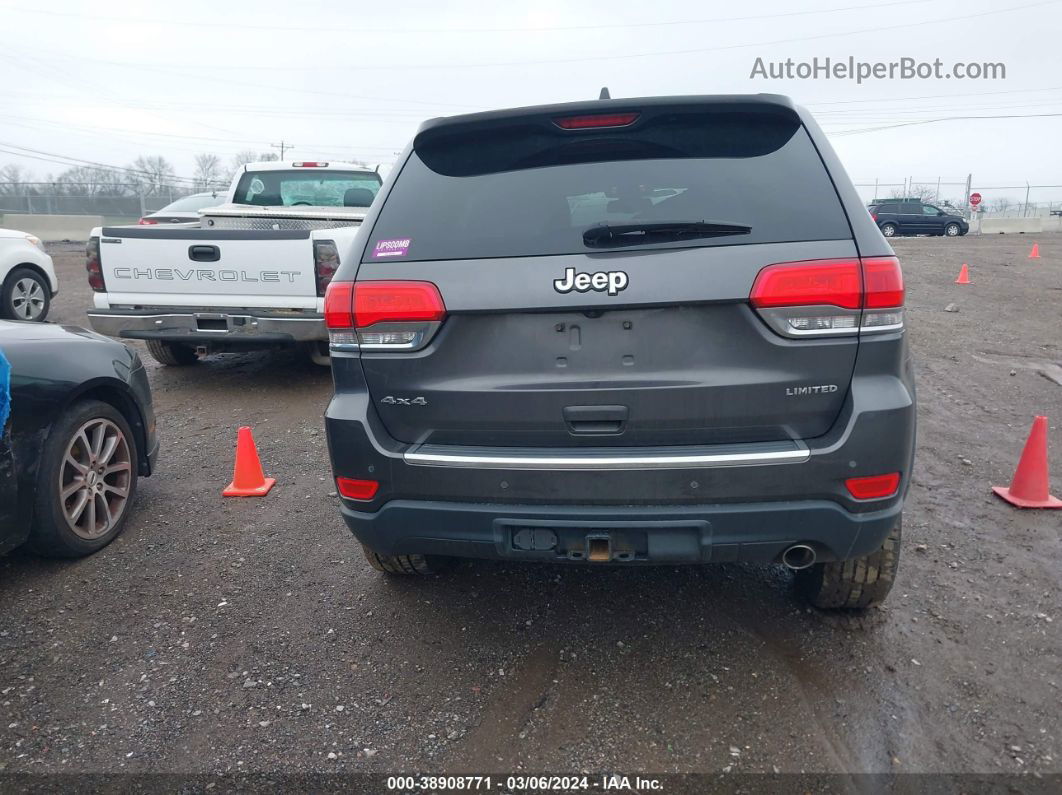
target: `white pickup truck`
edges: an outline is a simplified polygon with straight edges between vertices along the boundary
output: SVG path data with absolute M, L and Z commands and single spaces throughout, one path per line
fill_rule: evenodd
M 115 337 L 144 340 L 151 355 L 163 365 L 184 365 L 196 362 L 198 354 L 302 344 L 317 363 L 327 363 L 327 333 L 323 321 L 323 293 L 339 264 L 339 250 L 346 250 L 382 184 L 378 173 L 357 165 L 321 162 L 249 163 L 235 175 L 223 205 L 202 210 L 198 226 L 168 225 L 97 227 L 91 231 L 86 262 L 89 283 L 95 293 L 88 320 L 95 331 Z

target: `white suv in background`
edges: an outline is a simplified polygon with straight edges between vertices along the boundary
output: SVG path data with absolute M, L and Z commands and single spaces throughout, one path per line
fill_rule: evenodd
M 58 293 L 58 283 L 51 257 L 45 252 L 42 242 L 35 236 L 19 231 L 0 228 L 0 318 L 33 321 L 44 321 L 48 313 L 51 299 Z

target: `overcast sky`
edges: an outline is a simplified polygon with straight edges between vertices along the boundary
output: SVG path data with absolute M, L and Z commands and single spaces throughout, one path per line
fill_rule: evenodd
M 10 154 L 13 146 L 36 150 L 35 157 L 79 158 L 121 167 L 140 154 L 164 154 L 182 176 L 192 176 L 194 153 L 211 151 L 226 159 L 249 147 L 263 152 L 281 140 L 295 143 L 290 158 L 356 158 L 373 163 L 393 161 L 423 118 L 477 110 L 591 98 L 606 84 L 614 97 L 672 94 L 778 92 L 814 110 L 856 183 L 919 181 L 962 183 L 972 171 L 975 186 L 1062 183 L 1062 3 L 1030 0 L 877 0 L 744 3 L 540 0 L 519 3 L 424 0 L 365 2 L 234 0 L 176 0 L 170 3 L 0 0 L 0 149 L 0 165 L 16 161 L 40 176 L 62 172 L 64 165 Z M 749 79 L 756 59 L 806 61 L 815 57 L 889 62 L 906 56 L 925 61 L 1003 62 L 1006 79 L 926 80 Z M 1027 116 L 909 124 L 948 116 Z M 1034 192 L 1033 200 L 1062 200 L 1062 187 Z M 982 189 L 987 197 L 1024 192 Z M 959 197 L 963 188 L 944 188 L 943 196 Z

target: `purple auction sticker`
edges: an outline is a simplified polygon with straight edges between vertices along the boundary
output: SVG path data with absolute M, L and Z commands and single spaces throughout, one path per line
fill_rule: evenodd
M 411 241 L 410 237 L 400 239 L 389 239 L 376 241 L 372 255 L 372 258 L 398 257 L 402 257 L 407 254 Z

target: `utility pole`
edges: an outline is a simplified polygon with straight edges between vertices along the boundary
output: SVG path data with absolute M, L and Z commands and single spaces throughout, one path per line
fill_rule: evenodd
M 285 153 L 288 149 L 293 149 L 294 145 L 286 142 L 282 140 L 279 144 L 270 144 L 271 147 L 280 150 L 280 159 L 283 160 Z

